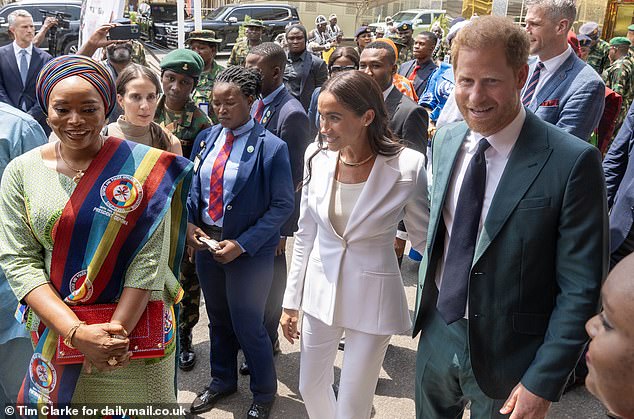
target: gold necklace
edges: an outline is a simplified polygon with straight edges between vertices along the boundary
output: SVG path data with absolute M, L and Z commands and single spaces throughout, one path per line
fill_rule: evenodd
M 84 175 L 87 168 L 85 169 L 77 169 L 70 165 L 67 160 L 63 157 L 61 149 L 61 141 L 58 141 L 57 144 L 58 152 L 62 160 L 67 167 L 77 173 L 75 175 L 72 179 L 77 185 L 81 179 Z M 101 146 L 103 146 L 104 141 L 102 136 L 100 138 L 101 142 Z
M 371 160 L 376 155 L 372 154 L 367 158 L 360 162 L 346 162 L 342 157 L 340 153 L 339 157 L 339 161 L 345 165 L 351 167 L 357 167 L 363 165 Z

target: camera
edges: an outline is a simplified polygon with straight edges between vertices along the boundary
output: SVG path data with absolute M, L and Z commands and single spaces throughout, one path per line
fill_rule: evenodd
M 40 12 L 44 18 L 49 17 L 54 17 L 57 21 L 59 28 L 66 29 L 70 28 L 70 18 L 72 17 L 70 14 L 58 11 L 48 11 L 43 9 L 39 9 L 39 13 Z

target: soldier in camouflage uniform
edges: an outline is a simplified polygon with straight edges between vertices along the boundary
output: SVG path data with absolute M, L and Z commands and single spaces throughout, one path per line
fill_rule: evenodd
M 611 64 L 603 73 L 603 78 L 606 86 L 622 96 L 623 99 L 622 106 L 617 119 L 614 132 L 617 132 L 621 125 L 634 97 L 634 91 L 632 83 L 632 79 L 634 76 L 634 59 L 628 53 L 631 43 L 626 37 L 613 37 L 609 43 L 609 57 Z
M 245 38 L 236 43 L 233 48 L 229 59 L 227 63 L 228 66 L 237 65 L 245 66 L 246 57 L 251 49 L 253 47 L 260 44 L 262 42 L 263 22 L 259 20 L 251 20 L 244 24 L 245 28 Z
M 193 143 L 199 132 L 211 126 L 211 120 L 196 105 L 190 96 L 197 82 L 204 65 L 204 61 L 197 52 L 186 49 L 177 49 L 166 55 L 161 62 L 161 81 L 164 94 L 159 100 L 155 115 L 154 121 L 168 130 L 181 141 L 184 156 L 189 157 L 193 147 Z M 199 318 L 200 288 L 194 264 L 186 253 L 181 264 L 181 285 L 184 291 L 184 295 L 180 304 L 179 323 L 179 338 L 180 350 L 178 356 L 179 368 L 186 371 L 191 369 L 195 366 L 196 356 L 192 349 L 192 330 Z
M 198 53 L 203 59 L 204 63 L 204 67 L 192 96 L 194 103 L 204 112 L 210 117 L 214 124 L 219 123 L 214 113 L 212 105 L 213 95 L 213 88 L 216 76 L 225 68 L 215 61 L 217 50 L 222 41 L 215 38 L 215 32 L 211 30 L 202 30 L 200 31 L 192 31 L 186 42 L 190 49 Z
M 599 28 L 597 22 L 588 22 L 579 27 L 579 33 L 587 36 L 592 40 L 587 59 L 587 63 L 601 75 L 610 64 L 608 57 L 608 53 L 610 46 L 607 42 L 599 37 Z
M 414 45 L 412 23 L 410 22 L 402 22 L 397 28 L 398 36 L 402 42 L 403 46 L 399 50 L 397 61 L 397 66 L 407 61 L 414 59 L 413 52 L 413 47 Z

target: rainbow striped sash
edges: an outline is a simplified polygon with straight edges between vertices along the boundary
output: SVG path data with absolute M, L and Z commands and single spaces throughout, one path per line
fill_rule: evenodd
M 110 137 L 85 173 L 62 212 L 55 232 L 50 277 L 51 282 L 68 305 L 116 302 L 122 291 L 126 272 L 134 258 L 155 231 L 169 209 L 171 213 L 170 237 L 171 241 L 169 266 L 177 278 L 184 248 L 187 223 L 186 203 L 191 177 L 192 163 L 187 159 L 143 145 Z M 41 333 L 18 398 L 18 403 L 32 406 L 52 403 L 57 406 L 70 405 L 82 365 L 55 365 L 57 334 L 48 328 Z M 173 297 L 179 302 L 183 292 L 180 288 Z M 173 333 L 166 336 L 173 344 Z M 173 311 L 170 311 L 172 326 L 174 321 Z

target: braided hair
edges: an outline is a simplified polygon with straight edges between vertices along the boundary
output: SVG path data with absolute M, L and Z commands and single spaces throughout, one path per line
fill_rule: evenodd
M 250 68 L 245 68 L 241 66 L 230 66 L 218 74 L 215 83 L 225 83 L 234 84 L 238 86 L 243 94 L 248 97 L 251 96 L 255 98 L 259 97 L 262 85 L 262 80 L 260 72 L 258 70 Z

